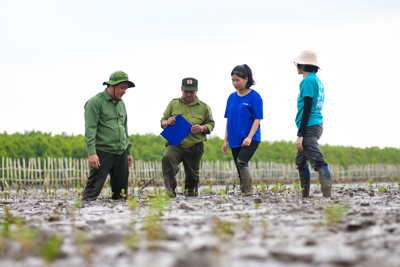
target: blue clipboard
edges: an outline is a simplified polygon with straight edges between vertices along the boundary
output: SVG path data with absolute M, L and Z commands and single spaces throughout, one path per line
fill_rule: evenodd
M 182 115 L 178 114 L 175 118 L 176 120 L 174 125 L 170 125 L 165 128 L 161 133 L 162 136 L 169 142 L 174 146 L 178 146 L 185 137 L 191 132 L 191 128 L 192 126 Z

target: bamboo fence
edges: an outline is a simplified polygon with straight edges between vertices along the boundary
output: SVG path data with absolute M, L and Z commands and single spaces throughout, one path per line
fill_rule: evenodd
M 6 185 L 11 186 L 42 186 L 46 180 L 51 185 L 57 185 L 63 187 L 68 187 L 80 185 L 84 186 L 89 175 L 90 171 L 87 159 L 61 158 L 43 158 L 15 159 L 2 157 L 1 165 L 0 169 L 2 186 Z M 333 182 L 357 182 L 373 180 L 388 180 L 392 177 L 396 178 L 400 178 L 400 165 L 378 164 L 350 165 L 346 168 L 336 164 L 329 165 Z M 252 172 L 253 182 L 275 183 L 280 182 L 298 182 L 298 173 L 295 164 L 288 164 L 268 162 L 250 162 L 249 166 Z M 200 181 L 203 185 L 211 183 L 215 184 L 238 183 L 236 166 L 233 161 L 205 161 L 201 163 L 200 172 Z M 138 186 L 154 178 L 150 184 L 156 186 L 163 185 L 162 170 L 161 162 L 149 162 L 140 160 L 136 160 L 130 169 L 129 178 L 129 182 L 130 186 Z M 178 184 L 183 184 L 184 178 L 184 170 L 181 163 L 180 170 L 176 176 Z M 311 169 L 311 180 L 318 180 L 318 173 Z

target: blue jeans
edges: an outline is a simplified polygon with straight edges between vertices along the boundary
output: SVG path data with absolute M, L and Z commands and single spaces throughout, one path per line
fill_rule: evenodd
M 296 157 L 295 159 L 297 167 L 300 171 L 301 170 L 309 167 L 307 161 L 309 161 L 313 169 L 316 170 L 320 167 L 327 165 L 321 152 L 319 146 L 318 141 L 321 136 L 323 132 L 323 124 L 319 124 L 308 127 L 305 135 L 303 138 L 303 151 L 297 151 Z

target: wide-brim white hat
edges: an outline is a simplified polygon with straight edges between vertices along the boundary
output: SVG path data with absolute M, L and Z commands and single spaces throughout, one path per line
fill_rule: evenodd
M 307 50 L 301 51 L 297 58 L 295 58 L 289 59 L 292 61 L 298 64 L 307 65 L 311 65 L 320 68 L 317 61 L 317 53 L 313 51 Z

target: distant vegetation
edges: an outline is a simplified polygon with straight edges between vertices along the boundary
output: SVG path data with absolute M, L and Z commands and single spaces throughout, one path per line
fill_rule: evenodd
M 0 157 L 21 158 L 44 157 L 56 157 L 87 158 L 84 135 L 53 135 L 50 133 L 43 133 L 39 131 L 31 131 L 31 132 L 8 134 L 5 132 L 0 135 Z M 381 149 L 377 147 L 361 148 L 338 146 L 322 145 L 321 149 L 328 163 L 339 164 L 346 166 L 350 164 L 371 164 L 375 163 L 400 164 L 400 150 L 396 148 L 385 148 Z M 140 159 L 146 161 L 161 161 L 162 156 L 165 148 L 165 139 L 159 135 L 149 134 L 142 135 L 137 134 L 129 136 L 133 146 L 133 155 L 135 160 Z M 295 143 L 291 141 L 263 141 L 260 145 L 252 161 L 262 161 L 282 163 L 293 163 L 296 151 Z M 221 151 L 223 140 L 216 136 L 211 136 L 205 144 L 205 152 L 202 159 L 206 161 L 213 160 L 232 160 L 231 155 L 224 155 Z

